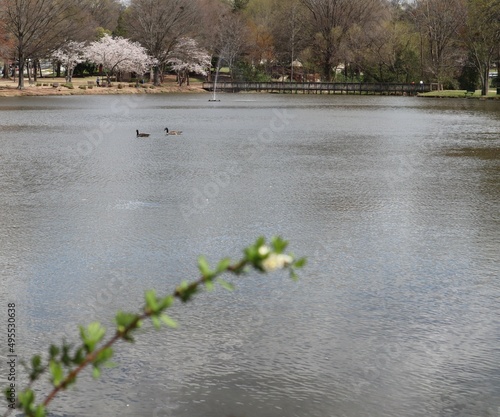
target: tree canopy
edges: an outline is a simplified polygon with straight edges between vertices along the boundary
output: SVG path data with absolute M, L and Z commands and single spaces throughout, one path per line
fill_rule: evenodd
M 83 42 L 88 46 L 105 35 L 137 42 L 148 56 L 138 71 L 152 71 L 155 85 L 161 83 L 163 73 L 168 70 L 179 72 L 179 61 L 172 61 L 172 54 L 183 55 L 185 71 L 192 72 L 196 66 L 196 54 L 191 56 L 192 62 L 186 62 L 194 43 L 209 56 L 213 66 L 228 66 L 233 79 L 244 78 L 295 80 L 313 79 L 351 81 L 406 82 L 439 82 L 448 87 L 458 87 L 458 81 L 465 68 L 474 66 L 484 93 L 487 89 L 491 68 L 500 61 L 500 0 L 415 0 L 411 2 L 382 0 L 133 0 L 126 6 L 116 0 L 6 0 L 0 0 L 0 54 L 5 62 L 17 61 L 22 72 L 26 61 L 50 57 L 70 41 Z M 19 88 L 23 87 L 23 77 L 19 78 Z

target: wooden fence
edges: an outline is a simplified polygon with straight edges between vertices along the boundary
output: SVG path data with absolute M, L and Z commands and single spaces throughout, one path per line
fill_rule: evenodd
M 276 93 L 294 93 L 317 94 L 377 94 L 400 95 L 415 95 L 421 92 L 427 92 L 441 88 L 436 84 L 419 84 L 387 83 L 339 83 L 317 82 L 299 82 L 295 83 L 285 82 L 218 82 L 216 85 L 216 91 L 226 92 L 254 91 Z M 214 91 L 214 82 L 203 82 L 203 88 L 208 91 Z

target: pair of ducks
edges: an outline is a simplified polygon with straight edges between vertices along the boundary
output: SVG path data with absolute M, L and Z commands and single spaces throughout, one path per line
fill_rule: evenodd
M 170 131 L 167 126 L 164 130 L 167 136 L 168 135 L 181 135 L 182 133 L 182 131 L 176 131 L 174 130 Z M 138 131 L 140 130 L 136 130 L 137 137 L 148 137 L 151 135 L 148 133 L 142 133 Z

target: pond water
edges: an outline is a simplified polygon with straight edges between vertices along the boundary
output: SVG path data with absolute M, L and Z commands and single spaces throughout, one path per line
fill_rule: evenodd
M 105 371 L 96 383 L 86 373 L 75 386 L 51 403 L 52 416 L 231 417 L 303 417 L 500 416 L 500 303 L 500 103 L 471 100 L 430 100 L 412 97 L 222 94 L 219 102 L 209 102 L 210 94 L 9 98 L 0 100 L 0 236 L 0 300 L 4 324 L 8 302 L 16 302 L 16 352 L 21 360 L 45 350 L 51 342 L 77 340 L 77 325 L 99 320 L 110 327 L 116 310 L 137 311 L 142 304 L 144 289 L 153 288 L 166 295 L 181 281 L 197 278 L 196 256 L 204 253 L 213 264 L 225 255 L 237 260 L 243 247 L 261 236 L 281 235 L 290 242 L 290 250 L 310 261 L 295 284 L 286 274 L 251 274 L 233 281 L 237 290 L 200 294 L 191 305 L 179 305 L 170 312 L 181 328 L 157 332 L 146 325 L 133 345 L 117 344 L 116 367 Z M 5 331 L 1 344 L 0 381 L 7 383 Z M 163 128 L 184 131 L 181 136 L 164 136 Z M 149 138 L 136 138 L 135 129 L 152 134 Z M 19 364 L 17 382 L 27 381 Z M 41 396 L 46 388 L 42 383 L 37 388 Z

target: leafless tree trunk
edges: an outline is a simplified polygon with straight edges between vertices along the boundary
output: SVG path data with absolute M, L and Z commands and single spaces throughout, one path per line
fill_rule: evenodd
M 489 72 L 497 53 L 500 42 L 500 0 L 477 0 L 469 5 L 468 11 L 467 30 L 467 44 L 473 56 L 481 81 L 481 95 L 487 95 L 489 88 Z
M 466 5 L 464 0 L 417 0 L 414 4 L 412 12 L 417 27 L 422 38 L 422 56 L 427 63 L 426 67 L 428 71 L 436 81 L 442 82 L 447 75 L 454 71 L 456 67 L 456 63 L 460 61 L 460 56 L 463 55 L 458 43 L 460 30 L 464 27 L 467 19 Z
M 120 13 L 124 6 L 117 0 L 87 0 L 89 14 L 92 21 L 91 26 L 95 28 L 100 27 L 107 30 L 114 31 L 117 26 Z
M 197 12 L 196 1 L 192 0 L 132 0 L 128 17 L 127 24 L 129 28 L 129 32 L 132 36 L 133 40 L 140 42 L 146 49 L 151 56 L 156 59 L 156 64 L 153 69 L 153 81 L 154 85 L 160 85 L 160 73 L 166 64 L 167 56 L 179 38 L 189 33 L 197 21 Z
M 384 9 L 384 2 L 381 0 L 301 0 L 310 13 L 310 29 L 316 52 L 319 57 L 319 64 L 321 65 L 324 79 L 330 82 L 332 74 L 332 68 L 344 61 L 341 55 L 341 46 L 350 28 L 354 25 L 358 25 L 363 28 L 370 22 L 379 17 L 379 12 Z
M 27 57 L 34 57 L 56 46 L 66 38 L 70 37 L 78 28 L 82 20 L 76 18 L 82 16 L 84 9 L 78 0 L 5 0 L 5 24 L 6 28 L 16 40 L 16 54 L 19 61 L 19 76 L 18 89 L 24 88 L 24 72 Z
M 218 36 L 216 40 L 215 53 L 220 63 L 224 62 L 229 68 L 231 79 L 233 79 L 234 73 L 234 66 L 237 60 L 245 51 L 248 46 L 248 33 L 246 25 L 241 15 L 237 13 L 231 13 L 222 17 L 219 23 L 217 30 Z
M 10 78 L 9 69 L 9 64 L 7 60 L 4 60 L 3 72 L 3 76 L 2 78 L 6 79 Z
M 197 28 L 197 40 L 200 46 L 209 52 L 212 56 L 211 63 L 217 56 L 216 51 L 218 47 L 219 33 L 219 25 L 226 15 L 230 14 L 230 4 L 228 4 L 219 0 L 197 0 L 200 8 L 201 20 L 199 25 Z M 207 76 L 207 81 L 209 82 L 213 81 L 212 77 L 211 64 Z
M 292 63 L 297 60 L 300 60 L 300 52 L 308 45 L 306 37 L 305 19 L 305 10 L 300 0 L 294 0 L 292 1 L 280 2 L 273 17 L 273 22 L 272 33 L 275 41 L 276 55 L 286 71 L 290 70 L 290 82 L 293 82 L 295 75 L 294 73 L 295 69 Z

